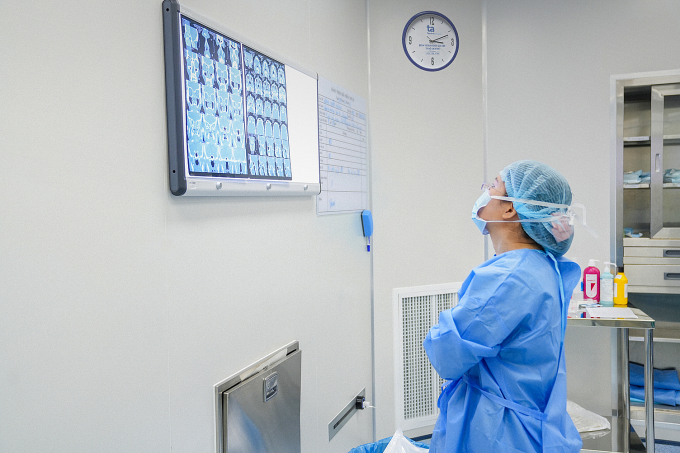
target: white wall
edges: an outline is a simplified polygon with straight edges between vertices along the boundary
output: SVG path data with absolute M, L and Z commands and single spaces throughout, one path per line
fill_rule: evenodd
M 175 198 L 168 189 L 161 0 L 106 2 L 67 0 L 54 7 L 38 1 L 4 2 L 0 5 L 0 40 L 4 43 L 0 79 L 4 112 L 0 127 L 3 144 L 0 213 L 0 451 L 213 452 L 213 385 L 288 342 L 299 339 L 302 352 L 302 451 L 345 451 L 372 438 L 372 415 L 361 412 L 329 444 L 326 424 L 365 386 L 371 399 L 370 266 L 358 214 L 316 217 L 314 197 L 278 199 Z M 341 85 L 367 99 L 368 95 L 367 25 L 364 0 L 225 2 L 189 0 L 182 3 Z
M 558 169 L 569 180 L 577 199 L 586 205 L 588 223 L 601 237 L 595 240 L 582 228 L 577 227 L 574 242 L 567 256 L 573 257 L 584 268 L 589 258 L 609 261 L 610 103 L 610 75 L 676 69 L 680 60 L 677 38 L 679 27 L 680 3 L 661 0 L 641 2 L 608 0 L 595 2 L 584 0 L 566 2 L 555 0 L 538 2 L 529 0 L 512 1 L 487 0 L 488 55 L 488 170 L 494 174 L 514 160 L 528 158 L 540 160 Z M 596 333 L 590 329 L 572 328 L 568 330 L 566 346 L 569 381 L 569 398 L 586 407 L 604 414 L 609 412 L 610 358 L 609 354 L 610 334 L 605 330 Z
M 371 129 L 373 210 L 375 223 L 374 254 L 377 438 L 392 435 L 395 429 L 392 288 L 448 282 L 463 281 L 471 269 L 483 261 L 482 237 L 470 218 L 471 206 L 479 195 L 483 176 L 483 149 L 481 3 L 474 1 L 400 1 L 369 1 L 370 57 L 370 125 Z M 454 23 L 460 39 L 460 47 L 457 57 L 447 69 L 436 72 L 419 70 L 405 56 L 401 43 L 402 32 L 408 20 L 417 13 L 428 10 L 440 11 Z

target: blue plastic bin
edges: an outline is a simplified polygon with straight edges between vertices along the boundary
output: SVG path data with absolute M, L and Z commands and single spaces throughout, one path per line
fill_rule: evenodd
M 377 442 L 373 443 L 365 444 L 354 448 L 348 453 L 383 453 L 392 438 L 393 437 L 387 437 L 389 438 L 382 439 Z M 411 443 L 419 447 L 424 448 L 429 450 L 430 445 L 408 439 Z

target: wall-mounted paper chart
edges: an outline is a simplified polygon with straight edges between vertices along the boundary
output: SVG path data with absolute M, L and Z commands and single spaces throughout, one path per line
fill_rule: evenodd
M 321 192 L 317 197 L 317 214 L 346 213 L 368 209 L 368 147 L 366 109 L 366 103 L 364 99 L 345 89 L 319 76 L 318 81 L 319 144 Z

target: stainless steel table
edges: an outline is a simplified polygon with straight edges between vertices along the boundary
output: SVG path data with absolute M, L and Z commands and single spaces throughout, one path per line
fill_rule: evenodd
M 645 358 L 644 370 L 645 380 L 645 407 L 646 449 L 647 453 L 655 451 L 654 424 L 654 410 L 653 363 L 653 330 L 655 326 L 655 321 L 639 309 L 630 307 L 638 319 L 632 319 L 572 318 L 568 318 L 567 326 L 584 327 L 612 328 L 617 329 L 617 346 L 618 354 L 617 381 L 619 386 L 618 411 L 618 417 L 608 417 L 612 424 L 612 432 L 596 439 L 584 432 L 582 452 L 620 452 L 627 453 L 635 451 L 645 451 L 638 436 L 630 427 L 630 394 L 629 371 L 629 328 L 644 330 Z

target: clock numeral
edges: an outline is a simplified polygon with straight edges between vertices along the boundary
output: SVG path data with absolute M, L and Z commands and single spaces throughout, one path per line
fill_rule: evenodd
M 434 58 L 432 57 L 431 61 L 431 65 L 434 65 Z
M 452 46 L 456 45 L 454 44 L 454 40 L 452 37 L 451 42 L 451 46 Z
M 430 17 L 430 25 L 434 25 L 434 17 Z
M 409 44 L 412 44 L 412 38 L 413 37 L 409 36 Z

